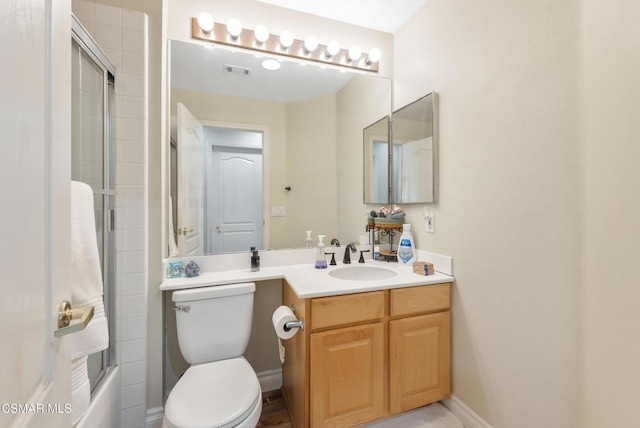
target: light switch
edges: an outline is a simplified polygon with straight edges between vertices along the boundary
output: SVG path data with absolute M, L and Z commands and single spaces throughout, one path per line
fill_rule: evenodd
M 283 206 L 273 206 L 272 209 L 272 217 L 285 217 L 285 207 Z

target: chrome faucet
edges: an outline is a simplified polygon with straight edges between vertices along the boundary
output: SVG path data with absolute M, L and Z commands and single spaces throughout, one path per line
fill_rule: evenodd
M 356 248 L 355 243 L 352 242 L 347 245 L 346 245 L 343 259 L 343 263 L 346 264 L 350 264 L 351 262 L 350 253 L 349 251 L 353 252 L 351 253 L 356 253 L 357 249 Z

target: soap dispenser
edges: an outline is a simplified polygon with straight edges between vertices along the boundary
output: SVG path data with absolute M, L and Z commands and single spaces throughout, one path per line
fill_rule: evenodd
M 256 272 L 260 270 L 260 258 L 258 254 L 258 249 L 257 251 L 255 247 L 251 247 L 251 250 L 250 248 L 252 254 L 251 259 L 251 270 L 252 272 Z
M 306 232 L 306 236 L 305 243 L 306 248 L 311 248 L 312 246 L 312 240 L 311 235 L 312 231 L 311 230 L 307 230 Z
M 323 242 L 325 235 L 318 235 L 317 253 L 315 265 L 315 268 L 320 269 L 325 269 L 327 268 L 327 264 L 325 254 L 325 245 Z

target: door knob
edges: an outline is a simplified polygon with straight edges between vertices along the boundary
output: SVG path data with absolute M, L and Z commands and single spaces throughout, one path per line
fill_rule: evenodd
M 58 317 L 58 329 L 54 331 L 54 336 L 58 337 L 79 331 L 84 330 L 94 316 L 94 307 L 92 306 L 84 307 L 76 309 L 71 309 L 71 303 L 67 300 L 61 301 Z M 80 322 L 72 325 L 71 324 L 71 319 L 80 319 Z
M 193 232 L 193 229 L 186 228 L 182 227 L 184 228 L 179 228 L 177 233 L 179 234 L 177 235 L 187 235 L 189 233 Z

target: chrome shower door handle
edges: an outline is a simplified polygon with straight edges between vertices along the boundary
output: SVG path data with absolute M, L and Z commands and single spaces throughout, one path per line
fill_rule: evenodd
M 61 302 L 58 314 L 58 329 L 54 331 L 54 336 L 59 337 L 85 329 L 93 317 L 94 313 L 94 306 L 89 306 L 76 309 L 71 309 L 71 304 L 67 299 Z M 71 325 L 71 320 L 79 318 L 81 322 Z

